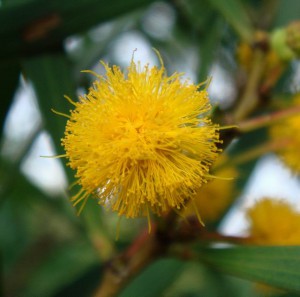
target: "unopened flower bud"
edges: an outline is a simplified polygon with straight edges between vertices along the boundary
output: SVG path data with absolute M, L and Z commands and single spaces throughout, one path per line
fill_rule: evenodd
M 281 28 L 276 30 L 271 34 L 271 46 L 272 48 L 282 60 L 288 61 L 293 59 L 294 57 L 295 59 L 295 54 L 294 52 L 290 47 L 287 42 L 287 31 L 285 28 Z

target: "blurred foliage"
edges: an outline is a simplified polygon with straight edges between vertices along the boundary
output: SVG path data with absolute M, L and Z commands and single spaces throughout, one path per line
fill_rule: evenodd
M 285 26 L 300 17 L 300 2 L 289 0 L 227 0 L 176 0 L 172 1 L 128 0 L 77 0 L 73 1 L 45 0 L 1 0 L 0 5 L 0 51 L 1 145 L 9 147 L 8 151 L 18 151 L 13 155 L 1 154 L 0 173 L 0 254 L 1 263 L 0 296 L 31 297 L 92 296 L 100 282 L 103 272 L 118 252 L 123 252 L 139 232 L 145 228 L 145 220 L 121 221 L 120 240 L 115 241 L 115 234 L 118 218 L 113 214 L 107 213 L 98 206 L 95 200 L 91 200 L 79 218 L 67 198 L 72 190 L 53 194 L 42 189 L 24 175 L 22 167 L 38 137 L 44 130 L 50 134 L 57 154 L 62 154 L 60 140 L 63 135 L 66 119 L 51 112 L 51 109 L 67 114 L 71 108 L 64 95 L 74 98 L 89 88 L 90 78 L 87 74 L 80 75 L 79 70 L 97 69 L 99 60 L 103 59 L 116 64 L 124 64 L 124 54 L 128 62 L 138 39 L 145 49 L 145 55 L 152 51 L 151 47 L 158 49 L 169 72 L 186 71 L 197 81 L 202 81 L 212 74 L 214 69 L 221 69 L 229 94 L 221 90 L 213 100 L 224 99 L 216 109 L 213 115 L 221 124 L 237 110 L 239 101 L 247 89 L 251 74 L 246 72 L 237 56 L 237 47 L 242 43 L 248 43 L 254 51 L 258 48 L 265 54 L 267 39 L 261 38 L 258 32 L 270 33 L 276 28 Z M 223 296 L 261 296 L 251 281 L 260 282 L 283 289 L 288 293 L 278 292 L 277 296 L 296 296 L 300 295 L 299 278 L 300 247 L 235 247 L 218 249 L 208 244 L 194 245 L 197 235 L 191 242 L 176 244 L 129 282 L 120 293 L 119 297 L 154 296 L 172 297 Z M 245 157 L 243 162 L 236 162 L 240 175 L 236 182 L 236 202 L 243 191 L 257 161 L 263 154 L 248 157 L 247 152 L 258 147 L 268 139 L 266 128 L 241 134 L 230 131 L 221 132 L 229 158 L 240 155 Z M 24 140 L 9 141 L 10 132 L 5 124 L 17 99 L 17 92 L 24 84 L 33 86 L 42 120 Z M 250 110 L 242 119 L 253 117 L 279 109 L 287 103 L 294 91 L 290 83 L 295 79 L 294 62 L 289 60 L 277 77 L 274 69 L 265 75 L 274 79 L 262 86 L 257 95 L 261 100 L 256 109 Z M 73 172 L 64 168 L 69 184 L 73 182 Z M 211 227 L 216 231 L 223 217 Z M 128 40 L 131 33 L 136 39 Z M 223 215 L 231 209 L 231 204 Z

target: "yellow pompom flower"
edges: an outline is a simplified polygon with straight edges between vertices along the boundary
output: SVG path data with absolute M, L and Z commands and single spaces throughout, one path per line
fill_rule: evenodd
M 235 167 L 228 166 L 221 169 L 215 172 L 216 178 L 213 179 L 208 183 L 201 188 L 197 190 L 195 198 L 191 204 L 190 202 L 184 211 L 184 216 L 197 215 L 196 210 L 199 213 L 204 223 L 212 222 L 217 220 L 222 214 L 226 209 L 232 201 L 234 197 L 234 191 L 235 179 L 234 179 L 237 175 L 237 171 Z
M 300 172 L 300 160 L 299 156 L 300 138 L 300 115 L 295 115 L 290 117 L 283 121 L 270 127 L 270 137 L 274 140 L 278 140 L 285 144 L 285 145 L 278 153 L 282 159 L 284 163 L 294 171 L 298 173 Z M 300 106 L 300 95 L 297 95 L 294 100 L 295 105 Z
M 206 89 L 199 90 L 201 85 L 194 85 L 186 81 L 182 81 L 182 74 L 176 73 L 167 77 L 164 66 L 151 68 L 147 65 L 143 67 L 132 60 L 125 74 L 119 67 L 102 63 L 106 72 L 105 76 L 93 73 L 97 78 L 87 94 L 79 98 L 79 102 L 70 101 L 75 105 L 68 120 L 62 144 L 66 152 L 65 156 L 69 161 L 68 165 L 76 171 L 77 182 L 82 188 L 78 194 L 72 198 L 75 204 L 83 202 L 81 210 L 89 196 L 97 198 L 100 204 L 107 206 L 119 214 L 128 217 L 149 216 L 150 211 L 160 215 L 172 208 L 180 209 L 188 199 L 193 199 L 195 191 L 205 183 L 209 177 L 209 168 L 218 156 L 219 151 L 216 145 L 219 141 L 218 125 L 213 124 L 208 117 L 211 107 Z
M 261 199 L 252 208 L 248 209 L 247 214 L 250 224 L 250 229 L 249 227 L 251 242 L 260 245 L 300 245 L 300 213 L 295 210 L 289 203 L 268 198 Z

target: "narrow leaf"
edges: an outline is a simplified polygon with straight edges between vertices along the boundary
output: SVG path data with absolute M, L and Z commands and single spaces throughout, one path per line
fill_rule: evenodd
M 20 72 L 20 66 L 18 60 L 0 60 L 0 78 L 2 86 L 0 89 L 0 132 L 2 132 L 4 122 L 12 100 L 17 87 L 19 82 Z
M 253 29 L 248 16 L 242 4 L 239 0 L 229 0 L 225 1 L 221 0 L 209 0 L 215 9 L 219 11 L 232 27 L 241 38 L 248 42 L 251 42 L 253 33 Z
M 300 246 L 285 246 L 287 247 L 278 246 L 262 247 L 250 246 L 248 247 L 225 248 L 219 249 L 211 249 L 201 250 L 199 254 L 202 261 L 225 273 L 246 279 L 267 284 L 278 288 L 300 293 Z
M 23 293 L 23 297 L 36 296 L 42 296 L 47 297 L 59 292 L 62 288 L 76 280 L 95 265 L 98 264 L 98 256 L 94 250 L 87 244 L 83 242 L 79 242 L 60 247 L 53 251 L 43 263 L 41 263 L 32 276 L 31 279 Z
M 154 0 L 126 0 L 128 1 L 118 0 L 113 1 L 107 0 L 87 0 L 83 1 L 65 0 L 66 1 L 56 0 L 47 1 L 43 0 L 34 0 L 30 1 L 24 1 L 18 5 L 12 5 L 1 7 L 0 12 L 0 41 L 6 45 L 0 48 L 0 57 L 16 56 L 40 53 L 45 51 L 45 49 L 53 49 L 64 40 L 67 36 L 82 32 L 100 23 L 114 18 L 151 3 Z
M 198 81 L 203 81 L 207 79 L 208 74 L 216 55 L 216 50 L 218 47 L 220 40 L 220 19 L 215 18 L 214 21 L 208 29 L 208 31 L 203 38 L 200 43 L 200 61 L 201 65 L 199 68 L 198 77 Z
M 273 4 L 277 6 L 276 13 L 276 14 L 273 25 L 275 28 L 281 26 L 285 26 L 290 22 L 294 21 L 299 20 L 300 8 L 300 3 L 299 1 L 289 0 L 279 0 Z
M 185 263 L 177 260 L 171 259 L 161 259 L 150 266 L 143 272 L 132 281 L 119 296 L 120 297 L 131 297 L 135 296 L 152 297 L 162 296 L 162 293 L 172 284 L 182 271 L 185 266 Z
M 71 64 L 63 54 L 57 54 L 53 55 L 44 55 L 34 58 L 28 59 L 23 63 L 25 76 L 32 82 L 38 99 L 40 109 L 42 113 L 46 128 L 51 134 L 55 144 L 58 154 L 64 154 L 60 144 L 60 140 L 63 135 L 66 122 L 65 118 L 56 114 L 51 111 L 53 109 L 61 113 L 68 114 L 71 107 L 70 103 L 64 98 L 64 94 L 75 100 L 75 87 L 73 81 Z

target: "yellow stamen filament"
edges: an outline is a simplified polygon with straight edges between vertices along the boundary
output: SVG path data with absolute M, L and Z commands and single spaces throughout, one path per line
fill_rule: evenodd
M 52 112 L 56 114 L 70 119 L 72 117 L 64 113 L 56 111 L 57 110 L 51 109 Z

